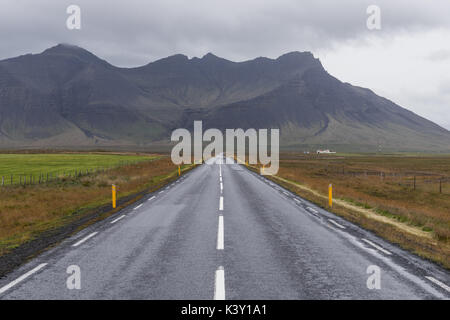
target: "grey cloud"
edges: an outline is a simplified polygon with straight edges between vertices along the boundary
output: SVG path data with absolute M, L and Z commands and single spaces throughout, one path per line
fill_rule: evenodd
M 133 66 L 147 63 L 152 60 L 178 52 L 198 56 L 210 51 L 230 59 L 241 60 L 261 55 L 275 57 L 287 51 L 298 50 L 316 50 L 322 48 L 330 48 L 344 41 L 353 40 L 363 41 L 372 32 L 366 29 L 366 7 L 371 4 L 380 5 L 382 12 L 382 30 L 377 32 L 381 36 L 395 32 L 439 27 L 449 28 L 448 10 L 450 6 L 447 0 L 435 0 L 432 7 L 423 1 L 389 0 L 374 1 L 364 0 L 343 0 L 337 1 L 315 0 L 249 0 L 245 1 L 229 0 L 198 0 L 194 1 L 174 0 L 141 1 L 137 0 L 120 1 L 80 0 L 76 1 L 36 0 L 21 1 L 4 0 L 0 14 L 0 38 L 9 40 L 0 53 L 0 59 L 26 52 L 37 52 L 60 42 L 72 43 L 88 48 L 113 63 L 124 66 Z M 82 31 L 70 31 L 65 28 L 66 7 L 74 3 L 82 8 Z
M 446 50 L 442 49 L 443 50 L 438 50 L 433 52 L 427 56 L 428 59 L 434 61 L 438 61 L 449 60 L 450 58 L 450 50 Z M 449 40 L 450 42 L 450 39 Z

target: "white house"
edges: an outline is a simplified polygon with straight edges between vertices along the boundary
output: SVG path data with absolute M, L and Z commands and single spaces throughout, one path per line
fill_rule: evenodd
M 326 150 L 317 150 L 317 154 L 333 154 L 337 152 L 331 151 L 328 149 L 324 149 Z

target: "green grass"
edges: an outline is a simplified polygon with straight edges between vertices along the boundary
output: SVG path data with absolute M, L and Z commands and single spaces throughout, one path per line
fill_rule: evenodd
M 54 178 L 55 175 L 70 174 L 72 175 L 77 172 L 102 168 L 110 168 L 127 163 L 133 163 L 153 159 L 154 157 L 140 155 L 112 154 L 74 154 L 69 153 L 65 154 L 0 154 L 0 184 L 3 175 L 5 180 L 5 185 L 11 184 L 11 175 L 13 175 L 13 184 L 19 183 L 20 176 L 26 176 L 28 181 L 32 175 L 36 179 L 41 175 L 45 176 L 50 173 Z

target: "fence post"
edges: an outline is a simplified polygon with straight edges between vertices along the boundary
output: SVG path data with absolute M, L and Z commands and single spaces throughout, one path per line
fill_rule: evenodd
M 113 183 L 112 188 L 112 207 L 115 208 L 116 208 L 116 187 Z
M 332 207 L 332 184 L 329 184 L 329 206 Z

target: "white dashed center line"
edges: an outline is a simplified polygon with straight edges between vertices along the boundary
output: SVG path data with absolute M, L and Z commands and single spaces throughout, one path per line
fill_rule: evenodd
M 1 288 L 0 289 L 0 294 L 4 293 L 5 292 L 9 289 L 21 282 L 33 274 L 37 272 L 43 268 L 48 264 L 46 263 L 42 263 L 33 269 L 29 271 L 10 283 Z
M 124 215 L 121 216 L 116 219 L 112 221 L 111 220 L 111 224 L 113 224 L 122 219 L 126 216 Z
M 223 196 L 221 196 L 220 199 L 219 206 L 219 210 L 222 211 L 223 211 Z
M 366 242 L 366 243 L 382 252 L 388 255 L 391 255 L 391 253 L 385 249 L 378 245 L 368 240 L 363 238 L 362 241 Z
M 95 236 L 98 232 L 94 232 L 92 233 L 79 241 L 72 246 L 75 247 L 76 247 L 80 245 L 91 238 Z
M 225 300 L 225 284 L 224 269 L 221 265 L 216 272 L 215 275 L 215 281 L 214 296 L 214 300 Z
M 221 194 L 223 191 L 223 184 L 221 181 L 220 186 Z
M 223 216 L 221 215 L 219 215 L 218 227 L 217 242 L 217 250 L 223 250 L 224 248 L 224 229 Z

